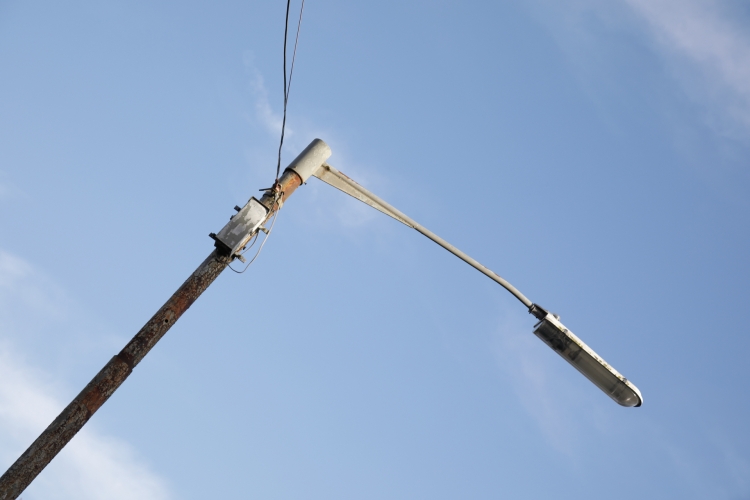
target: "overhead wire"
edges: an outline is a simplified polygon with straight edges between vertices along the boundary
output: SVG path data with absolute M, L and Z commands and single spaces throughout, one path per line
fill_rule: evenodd
M 290 70 L 288 81 L 287 78 L 287 53 L 288 27 L 290 6 L 291 0 L 287 0 L 283 50 L 283 83 L 284 87 L 283 92 L 283 111 L 281 132 L 276 171 L 276 182 L 278 182 L 280 171 L 282 149 L 284 140 L 288 100 L 292 79 L 295 60 L 304 8 L 305 0 L 302 0 L 296 33 Z
M 280 189 L 279 181 L 282 149 L 284 140 L 285 128 L 288 102 L 297 50 L 305 0 L 301 1 L 300 10 L 288 80 L 287 77 L 287 49 L 289 16 L 291 0 L 287 0 L 285 23 L 283 51 L 283 82 L 284 88 L 283 97 L 283 115 L 274 186 L 272 188 L 262 189 L 260 191 L 275 191 L 276 196 L 272 205 L 275 209 L 272 216 L 273 220 L 270 228 L 267 232 L 257 252 L 241 271 L 236 270 L 230 264 L 229 268 L 236 273 L 240 274 L 244 273 L 260 254 L 263 248 L 272 232 L 282 205 L 279 201 L 283 199 L 283 193 Z M 252 242 L 242 253 L 246 253 L 257 241 L 258 237 L 257 232 Z M 267 218 L 264 225 L 268 220 Z

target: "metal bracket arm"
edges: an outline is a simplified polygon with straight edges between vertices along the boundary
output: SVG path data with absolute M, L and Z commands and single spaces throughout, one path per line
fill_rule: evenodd
M 471 257 L 395 208 L 325 162 L 320 168 L 313 172 L 313 176 L 393 218 L 407 226 L 414 229 L 444 248 L 485 275 L 505 288 L 527 307 L 532 314 L 539 308 L 507 281 Z

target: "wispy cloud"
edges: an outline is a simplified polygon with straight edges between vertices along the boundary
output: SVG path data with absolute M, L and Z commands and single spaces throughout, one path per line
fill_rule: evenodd
M 299 153 L 313 138 L 322 138 L 335 150 L 331 162 L 361 184 L 370 186 L 382 193 L 388 185 L 384 178 L 372 170 L 351 159 L 338 135 L 296 112 L 293 105 L 287 117 L 282 163 L 286 163 Z M 269 172 L 271 162 L 275 165 L 282 122 L 281 101 L 277 105 L 278 112 L 272 105 L 265 79 L 259 69 L 255 66 L 252 53 L 247 53 L 244 59 L 244 64 L 249 77 L 249 88 L 253 104 L 253 113 L 247 115 L 248 121 L 261 127 L 268 134 L 261 147 L 267 152 L 259 155 L 257 145 L 245 155 L 252 165 L 263 165 L 264 172 Z M 330 201 L 340 225 L 347 228 L 363 226 L 383 216 L 372 208 L 328 186 L 322 186 L 320 181 L 312 180 L 309 185 L 317 199 Z M 320 224 L 329 225 L 322 219 Z
M 692 494 L 689 498 L 746 498 L 750 491 L 750 461 L 724 433 L 704 429 L 691 435 L 692 439 L 687 442 L 679 437 L 667 426 L 650 418 L 634 418 L 633 410 L 619 408 L 533 335 L 527 317 L 501 305 L 502 313 L 495 339 L 495 354 L 501 369 L 524 409 L 535 422 L 551 450 L 563 455 L 567 461 L 580 465 L 581 474 L 591 467 L 589 450 L 593 447 L 611 447 L 626 452 L 627 448 L 654 454 L 662 465 L 659 473 L 668 475 Z
M 569 456 L 575 455 L 575 444 L 579 429 L 575 419 L 570 413 L 570 409 L 581 399 L 576 387 L 566 381 L 566 377 L 561 375 L 560 371 L 567 367 L 555 362 L 563 360 L 552 359 L 553 353 L 530 332 L 528 319 L 507 309 L 498 327 L 495 348 L 498 361 L 506 376 L 511 382 L 521 403 L 546 436 L 549 443 L 559 452 Z
M 65 310 L 69 305 L 59 287 L 38 275 L 30 264 L 15 255 L 0 250 L 0 320 L 7 325 L 13 312 L 15 316 L 19 315 L 15 311 L 19 306 L 32 309 L 38 314 L 55 319 L 59 319 L 65 315 Z
M 250 88 L 254 97 L 255 113 L 255 117 L 268 133 L 274 137 L 279 137 L 281 131 L 283 118 L 281 114 L 274 112 L 269 99 L 269 93 L 265 83 L 265 79 L 253 64 L 251 59 L 247 58 L 245 63 L 246 67 L 251 74 L 250 84 Z M 293 135 L 293 131 L 286 126 L 285 129 L 285 134 Z
M 738 3 L 725 0 L 620 0 L 605 2 L 598 0 L 529 0 L 529 12 L 546 26 L 559 45 L 568 60 L 583 78 L 584 86 L 606 77 L 610 64 L 616 63 L 623 37 L 629 38 L 630 47 L 648 47 L 657 55 L 686 95 L 702 108 L 707 122 L 720 135 L 747 142 L 750 130 L 750 33 L 741 20 L 747 17 Z
M 0 171 L 0 201 L 16 198 L 23 195 L 22 191 L 16 186 L 11 182 L 4 178 L 5 177 L 2 171 Z
M 623 0 L 647 22 L 660 44 L 670 53 L 679 55 L 698 68 L 709 87 L 708 91 L 712 99 L 721 104 L 723 110 L 746 127 L 750 127 L 750 33 L 734 22 L 727 2 L 699 0 Z
M 732 496 L 747 498 L 750 494 L 750 460 L 737 451 L 736 446 L 731 439 L 722 434 L 717 433 L 713 441 L 722 456 L 727 474 L 726 485 Z
M 13 316 L 46 316 L 51 324 L 59 324 L 65 316 L 69 302 L 27 262 L 9 253 L 0 251 L 0 361 L 0 469 L 9 466 L 64 407 L 64 402 L 54 395 L 60 393 L 64 382 L 55 379 L 53 374 L 40 369 L 27 360 L 35 356 L 19 351 L 15 337 L 24 335 L 23 322 L 13 321 Z M 23 495 L 26 499 L 43 498 L 78 499 L 168 499 L 170 493 L 165 481 L 149 469 L 127 443 L 89 427 L 82 430 L 36 480 Z M 37 286 L 41 281 L 47 286 Z
M 249 88 L 253 103 L 253 113 L 247 117 L 249 121 L 259 124 L 268 135 L 270 142 L 278 144 L 283 122 L 283 106 L 281 89 L 274 94 L 278 96 L 278 105 L 276 110 L 272 103 L 265 77 L 255 64 L 253 52 L 247 52 L 244 58 L 244 65 L 249 78 Z M 292 143 L 295 138 L 295 130 L 290 126 L 289 117 L 285 126 L 285 143 Z

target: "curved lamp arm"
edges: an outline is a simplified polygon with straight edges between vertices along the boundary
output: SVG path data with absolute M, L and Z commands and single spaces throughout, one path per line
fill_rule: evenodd
M 323 164 L 311 173 L 315 177 L 419 232 L 502 286 L 528 308 L 530 314 L 534 315 L 539 321 L 535 326 L 534 333 L 550 347 L 604 392 L 619 404 L 628 407 L 641 406 L 643 399 L 639 390 L 561 323 L 558 316 L 552 314 L 534 303 L 507 281 L 467 254 L 412 219 L 327 163 Z

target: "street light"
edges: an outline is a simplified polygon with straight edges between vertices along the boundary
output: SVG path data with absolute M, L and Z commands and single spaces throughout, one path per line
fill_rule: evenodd
M 300 168 L 292 166 L 304 181 L 313 176 L 416 230 L 461 259 L 505 288 L 527 307 L 530 314 L 534 315 L 539 321 L 534 328 L 534 333 L 549 346 L 606 394 L 619 404 L 626 407 L 639 407 L 643 401 L 640 391 L 560 322 L 559 317 L 550 313 L 538 305 L 533 303 L 507 281 L 471 257 L 427 229 L 328 164 L 324 162 L 322 166 Z
M 279 210 L 290 195 L 312 175 L 416 230 L 466 262 L 504 287 L 526 306 L 531 314 L 540 320 L 535 327 L 534 333 L 614 400 L 624 406 L 641 406 L 642 398 L 637 388 L 610 366 L 563 325 L 557 317 L 532 302 L 508 282 L 469 256 L 362 187 L 342 173 L 325 163 L 331 154 L 330 147 L 319 139 L 315 139 L 291 164 L 259 200 L 252 197 L 243 208 L 235 207 L 237 212 L 220 231 L 209 235 L 215 241 L 215 249 L 120 352 L 111 359 L 89 383 L 0 478 L 0 500 L 15 500 L 128 377 L 133 370 L 190 306 L 235 258 L 245 262 L 242 252 L 259 231 L 268 232 L 263 225 Z

